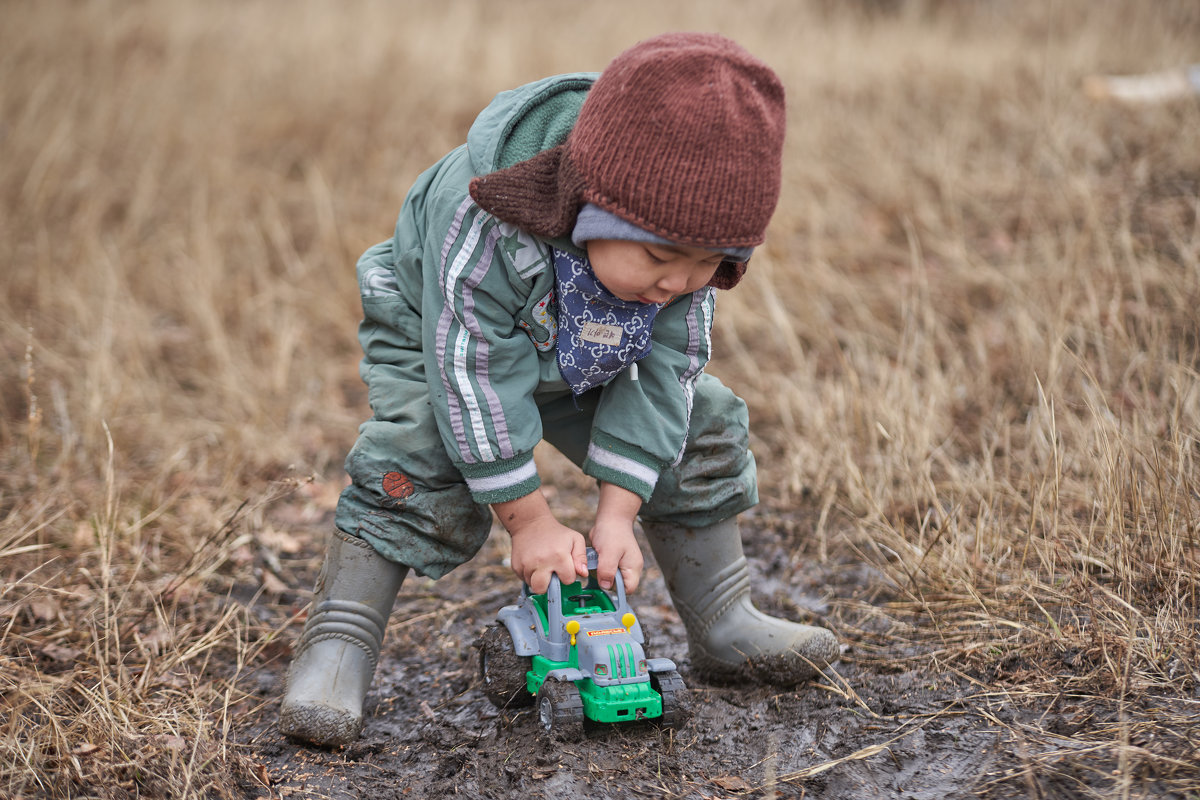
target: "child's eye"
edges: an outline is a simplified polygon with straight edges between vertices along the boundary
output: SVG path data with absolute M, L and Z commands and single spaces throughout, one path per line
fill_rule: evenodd
M 645 251 L 652 261 L 659 264 L 666 263 L 669 259 L 648 248 Z

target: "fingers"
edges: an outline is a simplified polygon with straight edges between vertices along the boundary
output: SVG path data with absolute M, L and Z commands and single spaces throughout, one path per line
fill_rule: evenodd
M 640 549 L 635 546 L 631 550 L 626 552 L 620 563 L 621 575 L 627 592 L 632 593 L 636 591 L 639 585 L 644 566 L 644 559 Z
M 580 578 L 588 575 L 585 537 L 573 531 L 569 552 L 556 553 L 552 563 L 547 564 L 539 573 L 544 571 L 544 577 L 538 575 L 537 579 L 542 588 L 538 589 L 531 583 L 531 589 L 537 593 L 543 593 L 548 590 L 551 575 L 556 573 L 563 584 L 570 584 L 575 582 Z
M 597 551 L 598 557 L 597 578 L 601 586 L 608 591 L 614 585 L 616 573 L 619 568 L 624 585 L 627 592 L 634 592 L 639 584 L 644 562 L 640 549 L 635 545 L 625 550 L 615 551 L 610 548 Z
M 557 574 L 563 584 L 573 583 L 581 576 L 587 576 L 586 542 L 579 532 L 570 531 L 570 536 L 533 542 L 523 537 L 514 540 L 512 564 L 513 571 L 524 581 L 534 594 L 544 594 L 549 588 L 552 575 Z
M 536 558 L 517 558 L 515 550 L 511 565 L 512 571 L 529 587 L 530 591 L 536 594 L 545 593 L 549 587 L 550 577 L 556 571 L 552 563 Z
M 620 569 L 623 582 L 628 593 L 632 593 L 636 591 L 640 583 L 641 571 L 641 567 L 621 567 Z
M 523 581 L 528 585 L 531 592 L 535 594 L 545 594 L 548 590 L 550 581 L 550 577 L 553 573 L 553 570 L 539 569 L 525 575 L 521 575 Z
M 622 553 L 614 551 L 610 548 L 601 549 L 597 548 L 597 555 L 598 559 L 597 566 L 597 578 L 601 587 L 608 591 L 613 587 L 616 573 Z
M 582 535 L 577 535 L 572 542 L 572 550 L 571 554 L 574 561 L 575 573 L 578 577 L 586 577 L 589 572 L 587 564 L 587 547 L 585 539 Z
M 534 594 L 543 594 L 548 591 L 552 576 L 557 574 L 561 583 L 568 584 L 576 581 L 576 567 L 569 561 L 563 561 L 555 566 L 549 564 L 535 568 L 522 578 Z M 565 569 L 564 564 L 568 565 Z

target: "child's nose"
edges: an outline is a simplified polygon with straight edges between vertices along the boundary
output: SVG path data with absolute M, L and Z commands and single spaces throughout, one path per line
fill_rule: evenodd
M 679 294 L 686 288 L 689 276 L 688 270 L 672 270 L 662 277 L 658 284 L 658 288 L 675 294 Z

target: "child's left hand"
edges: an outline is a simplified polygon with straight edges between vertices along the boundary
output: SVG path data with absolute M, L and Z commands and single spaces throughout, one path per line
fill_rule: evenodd
M 598 556 L 597 577 L 601 586 L 608 591 L 614 584 L 616 572 L 619 568 L 626 590 L 631 593 L 637 590 L 644 565 L 644 560 L 633 531 L 633 524 L 641 504 L 640 498 L 635 494 L 613 484 L 601 483 L 596 520 L 589 534 L 589 539 Z

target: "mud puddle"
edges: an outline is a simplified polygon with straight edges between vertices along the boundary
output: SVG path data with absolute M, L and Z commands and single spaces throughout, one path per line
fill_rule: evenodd
M 982 795 L 1009 796 L 1019 764 L 1005 746 L 1005 709 L 993 707 L 986 716 L 964 699 L 979 691 L 963 676 L 909 668 L 896 670 L 873 655 L 874 668 L 859 662 L 852 641 L 841 663 L 824 679 L 788 689 L 706 683 L 690 671 L 683 630 L 652 564 L 633 602 L 648 633 L 647 654 L 675 659 L 691 691 L 694 712 L 687 724 L 673 731 L 646 722 L 588 728 L 580 742 L 555 741 L 541 732 L 532 709 L 497 710 L 478 689 L 476 637 L 516 592 L 510 571 L 483 557 L 439 582 L 411 579 L 402 591 L 367 704 L 367 720 L 361 741 L 340 749 L 311 748 L 285 740 L 273 727 L 287 655 L 250 677 L 264 703 L 238 734 L 260 763 L 270 788 L 245 786 L 246 796 L 385 799 L 455 795 L 483 798 L 719 798 L 732 797 L 911 798 L 915 800 Z M 827 608 L 821 586 L 834 586 L 838 593 L 870 592 L 877 576 L 862 568 L 843 569 L 831 584 L 828 574 L 787 572 L 785 559 L 751 552 L 760 605 L 803 621 L 821 621 Z

